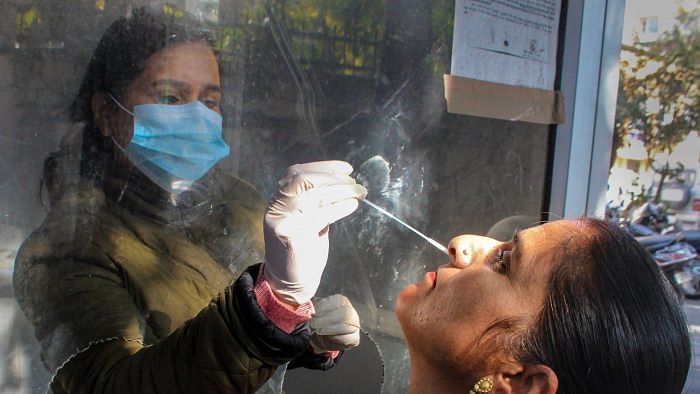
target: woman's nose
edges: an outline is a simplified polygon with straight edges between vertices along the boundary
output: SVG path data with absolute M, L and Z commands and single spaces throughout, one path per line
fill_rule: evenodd
M 486 237 L 474 235 L 461 235 L 452 239 L 448 245 L 448 252 L 451 264 L 458 268 L 465 268 L 471 264 L 477 262 L 482 262 L 489 253 L 501 243 L 499 241 Z

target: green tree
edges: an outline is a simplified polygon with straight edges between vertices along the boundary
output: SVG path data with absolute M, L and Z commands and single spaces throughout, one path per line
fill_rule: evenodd
M 653 162 L 656 155 L 664 152 L 671 153 L 679 142 L 684 140 L 691 131 L 697 130 L 698 122 L 700 68 L 700 30 L 698 24 L 700 12 L 696 7 L 689 11 L 680 9 L 677 18 L 678 24 L 671 30 L 661 35 L 658 40 L 650 42 L 641 42 L 637 36 L 632 45 L 624 45 L 621 64 L 620 89 L 618 97 L 616 121 L 616 143 L 619 144 L 631 130 L 639 130 L 643 136 L 646 150 Z M 662 176 L 654 199 L 658 201 L 658 195 L 664 182 L 678 173 L 677 169 L 666 163 L 652 168 Z

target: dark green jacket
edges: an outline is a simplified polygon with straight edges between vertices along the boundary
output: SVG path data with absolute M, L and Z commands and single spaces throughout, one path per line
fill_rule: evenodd
M 278 366 L 295 358 L 308 347 L 309 333 L 305 328 L 289 335 L 276 328 L 260 310 L 252 290 L 258 267 L 249 268 L 233 285 L 232 280 L 248 266 L 262 261 L 262 220 L 264 202 L 252 186 L 237 178 L 217 172 L 176 205 L 153 198 L 157 190 L 126 183 L 114 188 L 83 184 L 64 195 L 51 211 L 42 225 L 23 244 L 16 259 L 14 282 L 16 298 L 25 314 L 35 327 L 46 365 L 55 376 L 52 385 L 54 392 L 166 393 L 253 392 L 267 380 Z

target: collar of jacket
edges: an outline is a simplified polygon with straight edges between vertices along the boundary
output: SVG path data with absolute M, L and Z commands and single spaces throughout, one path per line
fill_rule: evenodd
M 191 189 L 178 195 L 171 194 L 162 189 L 150 180 L 134 167 L 125 177 L 108 177 L 103 180 L 102 188 L 110 202 L 129 212 L 155 221 L 167 226 L 186 228 L 191 223 L 205 215 L 211 214 L 215 206 L 222 203 L 221 196 L 217 196 L 215 192 L 217 189 L 215 183 L 217 170 L 212 170 L 204 177 L 193 184 Z

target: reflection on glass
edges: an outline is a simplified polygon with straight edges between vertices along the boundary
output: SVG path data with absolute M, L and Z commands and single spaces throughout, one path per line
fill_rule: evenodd
M 177 209 L 158 213 L 167 230 L 187 235 L 206 250 L 211 260 L 230 269 L 225 278 L 234 277 L 246 266 L 261 260 L 259 239 L 254 236 L 233 237 L 242 227 L 261 225 L 254 212 L 230 220 L 221 212 L 231 208 L 228 197 L 241 194 L 239 201 L 248 198 L 249 185 L 219 173 L 233 173 L 253 184 L 266 197 L 276 190 L 278 178 L 290 164 L 323 159 L 341 159 L 353 164 L 356 178 L 369 188 L 369 199 L 442 244 L 458 233 L 486 233 L 493 224 L 512 215 L 538 219 L 543 202 L 548 140 L 547 127 L 445 114 L 441 77 L 449 68 L 454 1 L 352 1 L 348 0 L 248 1 L 173 1 L 164 9 L 176 19 L 189 12 L 202 20 L 212 39 L 221 76 L 218 104 L 223 118 L 223 134 L 231 154 L 187 192 L 180 195 Z M 30 6 L 12 6 L 11 24 L 0 23 L 0 93 L 14 99 L 2 101 L 0 112 L 9 127 L 2 130 L 2 184 L 0 188 L 2 223 L 16 227 L 27 234 L 39 226 L 52 205 L 80 178 L 84 123 L 73 124 L 64 117 L 104 27 L 136 8 L 133 2 L 108 0 L 65 3 L 30 2 Z M 446 257 L 418 237 L 367 206 L 361 206 L 359 212 L 331 229 L 331 255 L 318 296 L 340 292 L 350 297 L 360 314 L 363 328 L 376 343 L 384 362 L 384 392 L 403 392 L 408 385 L 408 352 L 394 313 L 396 294 L 427 270 L 445 263 Z M 122 173 L 115 182 L 105 178 L 105 184 L 117 200 L 128 202 L 158 195 L 157 189 L 124 187 Z M 154 328 L 152 341 L 186 318 L 153 313 L 146 318 Z M 175 85 L 144 86 L 139 93 L 146 99 L 178 100 L 178 89 Z M 115 127 L 132 124 L 134 117 L 114 106 Z M 80 223 L 66 223 L 63 228 L 71 239 L 80 228 Z M 122 95 L 114 97 L 129 110 L 135 104 Z M 138 185 L 149 184 L 137 174 L 128 182 Z M 129 136 L 114 136 L 123 148 L 128 146 Z M 152 276 L 145 288 L 161 285 Z M 228 196 L 211 197 L 212 188 Z M 56 340 L 57 346 L 66 346 L 70 341 Z M 184 53 L 195 54 L 196 46 Z

